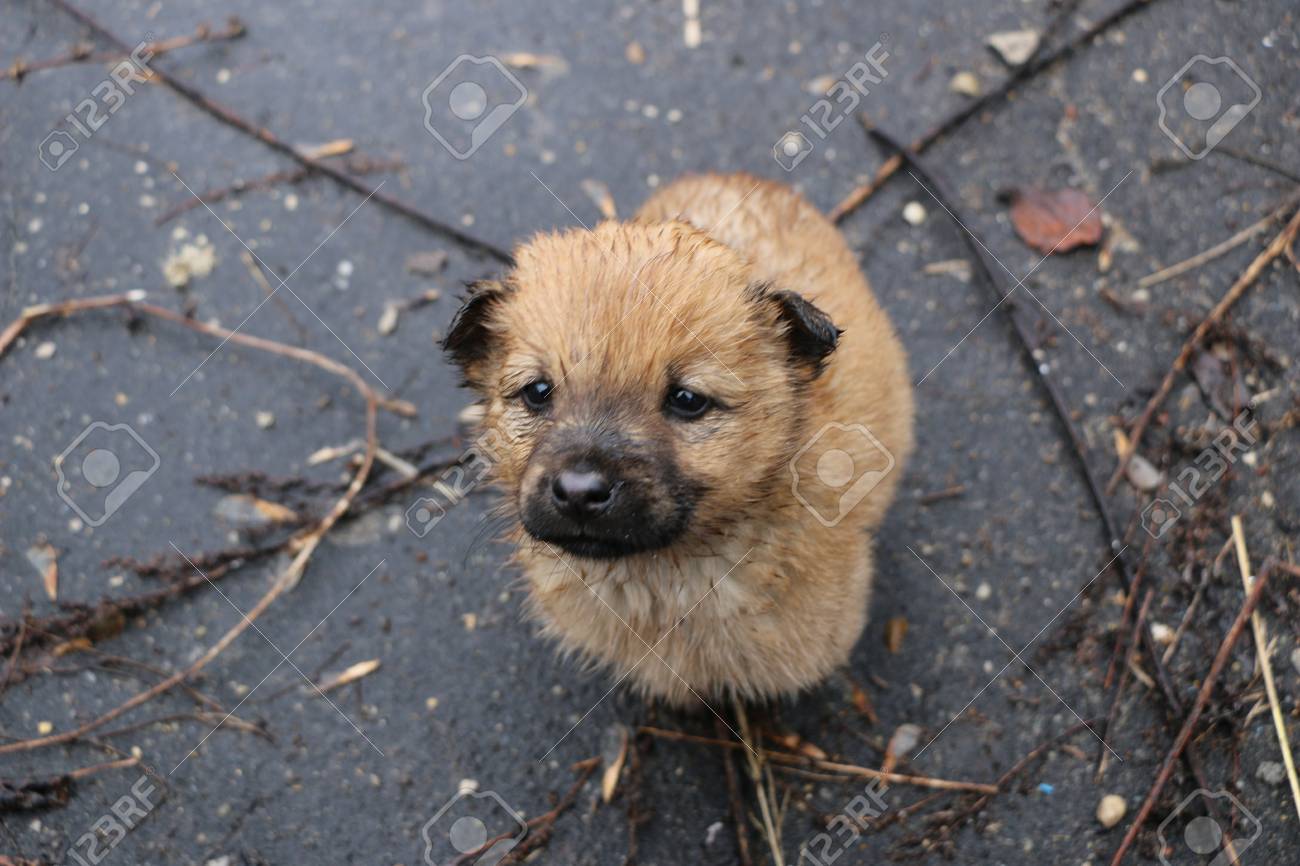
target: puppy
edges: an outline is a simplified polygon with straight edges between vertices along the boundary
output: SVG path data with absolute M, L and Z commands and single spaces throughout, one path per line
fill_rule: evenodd
M 516 265 L 501 281 L 475 284 L 445 338 L 445 348 L 483 402 L 516 558 L 528 582 L 531 609 L 564 649 L 631 680 L 641 692 L 679 706 L 728 697 L 763 699 L 805 690 L 845 662 L 866 621 L 873 572 L 870 534 L 886 510 L 913 444 L 913 401 L 903 348 L 836 228 L 790 188 L 746 175 L 686 177 L 654 195 L 632 221 L 536 236 L 516 250 Z

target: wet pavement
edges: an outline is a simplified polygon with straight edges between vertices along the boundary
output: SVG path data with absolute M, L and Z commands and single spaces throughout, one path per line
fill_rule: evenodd
M 366 183 L 499 248 L 539 230 L 600 220 L 604 190 L 622 216 L 682 172 L 742 170 L 793 184 L 827 210 L 883 161 L 843 103 L 818 104 L 819 96 L 867 57 L 884 69 L 854 100 L 882 128 L 910 140 L 965 104 L 960 88 L 994 89 L 1009 70 L 985 42 L 992 33 L 1045 29 L 1058 7 L 1035 2 L 587 4 L 236 3 L 100 3 L 92 14 L 130 45 L 243 19 L 244 38 L 191 46 L 149 61 L 300 149 L 350 138 L 356 153 L 331 160 L 401 163 L 361 175 Z M 488 815 L 497 830 L 545 812 L 574 779 L 573 762 L 617 751 L 619 726 L 649 723 L 713 737 L 714 717 L 655 710 L 557 655 L 522 614 L 522 590 L 490 523 L 491 495 L 476 493 L 431 526 L 412 505 L 435 492 L 420 484 L 333 531 L 301 579 L 210 665 L 194 684 L 223 708 L 215 715 L 178 690 L 101 730 L 172 717 L 109 738 L 155 770 L 110 769 L 83 780 L 62 808 L 0 813 L 0 854 L 50 862 L 217 864 L 424 863 L 426 839 L 445 851 L 459 808 Z M 919 447 L 876 545 L 879 573 L 871 621 L 844 676 L 762 717 L 846 762 L 879 767 L 885 742 L 900 724 L 920 725 L 927 745 L 906 772 L 991 782 L 1038 743 L 1111 708 L 1103 682 L 1124 604 L 1099 522 L 1063 435 L 1022 360 L 1005 317 L 964 269 L 960 230 L 921 185 L 900 175 L 841 225 L 907 346 L 917 387 Z M 1039 356 L 1073 410 L 1097 475 L 1114 470 L 1116 420 L 1133 421 L 1193 328 L 1278 227 L 1175 279 L 1141 289 L 1138 279 L 1208 248 L 1264 217 L 1297 182 L 1239 155 L 1300 172 L 1300 35 L 1288 3 L 1156 2 L 929 149 L 928 160 L 956 193 L 963 223 L 1022 287 L 1008 300 L 1034 328 Z M 206 322 L 317 351 L 357 370 L 368 385 L 414 403 L 416 418 L 380 413 L 381 445 L 415 464 L 459 448 L 457 417 L 470 400 L 436 347 L 463 282 L 499 272 L 500 263 L 323 177 L 269 185 L 156 222 L 197 193 L 296 169 L 288 159 L 152 83 L 112 96 L 110 62 L 38 70 L 0 87 L 0 320 L 32 304 L 131 291 Z M 251 541 L 247 522 L 267 517 L 196 477 L 250 471 L 317 482 L 264 497 L 313 514 L 327 506 L 351 468 L 347 457 L 312 459 L 363 436 L 363 405 L 347 383 L 317 368 L 115 309 L 32 326 L 0 362 L 0 617 L 56 613 L 41 581 L 53 548 L 61 602 L 136 595 L 159 586 L 111 559 L 205 554 Z M 1244 514 L 1253 557 L 1286 556 L 1300 524 L 1295 362 L 1300 306 L 1296 268 L 1284 258 L 1261 274 L 1219 335 L 1265 429 L 1257 447 L 1151 548 L 1152 623 L 1177 628 L 1235 513 Z M 952 839 L 957 863 L 1108 863 L 1128 822 L 1107 831 L 1094 816 L 1103 794 L 1120 794 L 1135 813 L 1173 737 L 1143 661 L 1106 745 L 1086 730 L 1049 754 Z M 536 863 L 620 864 L 628 849 L 630 792 L 639 790 L 639 864 L 738 862 L 721 756 L 715 748 L 654 740 L 612 803 L 600 802 L 600 773 L 577 794 Z M 1200 747 L 1211 788 L 1231 792 L 1243 862 L 1294 863 L 1300 835 L 1290 791 L 1271 766 L 1281 759 L 1247 641 L 1239 645 Z M 65 731 L 106 712 L 160 677 L 53 641 L 0 697 L 0 730 L 13 739 Z M 193 662 L 262 597 L 285 558 L 258 561 L 138 616 L 93 648 L 173 672 Z M 1104 246 L 1045 257 L 1016 237 L 1002 193 L 1024 186 L 1082 189 L 1106 216 Z M 1189 702 L 1242 599 L 1231 557 L 1212 577 L 1169 670 Z M 48 2 L 3 0 L 0 63 L 56 57 L 83 41 L 111 48 Z M 1294 731 L 1300 690 L 1295 581 L 1280 576 L 1263 603 L 1283 711 Z M 861 786 L 778 774 L 790 787 L 782 830 L 786 863 Z M 0 778 L 43 777 L 113 759 L 92 743 L 0 755 Z M 1181 376 L 1149 441 L 1157 463 L 1170 431 L 1205 427 L 1213 406 Z M 1155 862 L 1155 828 L 1197 787 L 1180 770 L 1127 862 Z M 877 862 L 921 821 L 858 837 L 839 862 Z M 1067 41 L 1118 4 L 1084 0 L 1054 38 Z M 1110 501 L 1124 526 L 1152 497 L 1123 484 Z M 322 695 L 311 684 L 375 659 L 379 667 Z M 886 815 L 926 793 L 896 785 L 885 794 Z M 878 720 L 872 725 L 854 705 L 852 682 L 866 690 Z M 1148 537 L 1134 522 L 1125 556 L 1135 565 Z M 1180 836 L 1166 849 L 1171 864 L 1197 862 Z M 409 260 L 441 251 L 447 262 L 429 274 Z M 885 645 L 889 621 L 908 623 L 900 646 Z M 61 490 L 58 469 L 75 465 L 85 474 Z M 1109 748 L 1118 756 L 1097 783 L 1096 759 Z M 770 862 L 765 841 L 753 832 L 754 863 Z M 792 129 L 804 136 L 791 150 L 772 148 Z M 1174 473 L 1200 449 L 1179 445 Z

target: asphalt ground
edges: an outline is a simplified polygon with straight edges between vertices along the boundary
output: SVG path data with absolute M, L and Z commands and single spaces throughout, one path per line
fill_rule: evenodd
M 987 91 L 1009 73 L 984 41 L 993 33 L 1046 27 L 1057 9 L 1043 2 L 700 4 L 698 46 L 680 4 L 235 3 L 99 3 L 86 8 L 130 45 L 241 17 L 245 38 L 187 47 L 151 62 L 297 147 L 351 138 L 358 154 L 402 165 L 364 180 L 471 235 L 505 248 L 539 230 L 601 219 L 595 180 L 626 216 L 656 187 L 686 172 L 743 170 L 790 183 L 827 210 L 883 160 L 849 115 L 788 172 L 772 146 L 814 109 L 819 93 L 879 44 L 889 57 L 860 105 L 881 128 L 911 139 L 965 104 L 951 80 L 966 71 Z M 88 777 L 63 807 L 0 814 L 0 854 L 59 864 L 111 848 L 103 863 L 423 863 L 425 827 L 468 781 L 501 799 L 460 799 L 508 828 L 508 809 L 536 817 L 574 780 L 573 762 L 610 752 L 622 725 L 653 724 L 713 736 L 713 716 L 665 713 L 558 657 L 521 613 L 522 590 L 487 522 L 492 496 L 474 494 L 421 537 L 405 521 L 422 488 L 336 528 L 313 558 L 304 578 L 208 667 L 196 685 L 272 737 L 192 718 L 140 727 L 110 741 L 150 765 L 165 786 L 129 767 Z M 879 767 L 885 742 L 900 724 L 920 725 L 928 745 L 906 772 L 990 782 L 1039 743 L 1111 708 L 1102 684 L 1123 607 L 1109 548 L 1065 438 L 985 289 L 946 262 L 967 257 L 957 226 L 918 183 L 899 175 L 842 227 L 903 338 L 917 379 L 919 447 L 877 542 L 878 579 L 871 621 L 844 676 L 760 716 L 847 762 Z M 1104 479 L 1116 465 L 1112 430 L 1136 417 L 1192 329 L 1278 227 L 1179 278 L 1140 291 L 1137 279 L 1216 244 L 1265 215 L 1295 183 L 1228 150 L 1300 171 L 1297 10 L 1283 2 L 1156 2 L 932 147 L 926 157 L 956 193 L 961 220 L 1022 287 L 1007 301 L 1034 327 L 1040 356 L 1084 433 L 1090 466 Z M 65 118 L 107 77 L 113 64 L 83 62 L 0 83 L 0 320 L 33 304 L 143 289 L 157 305 L 333 357 L 419 409 L 415 419 L 380 414 L 380 441 L 395 454 L 456 437 L 468 398 L 436 347 L 463 282 L 498 272 L 500 264 L 321 177 L 252 191 L 154 223 L 197 193 L 295 168 L 288 160 L 159 86 L 138 85 L 88 138 Z M 108 559 L 213 552 L 250 539 L 222 492 L 194 483 L 199 475 L 256 471 L 335 485 L 349 469 L 345 458 L 312 465 L 312 453 L 362 435 L 362 405 L 348 385 L 316 368 L 112 310 L 33 326 L 0 362 L 0 617 L 56 613 L 41 584 L 40 550 L 56 549 L 60 601 L 128 596 L 158 585 Z M 1300 308 L 1296 269 L 1284 259 L 1264 272 L 1231 314 L 1233 357 L 1265 431 L 1250 463 L 1234 467 L 1151 551 L 1152 622 L 1177 627 L 1235 512 L 1244 515 L 1253 556 L 1286 556 L 1300 520 L 1295 364 Z M 1108 831 L 1094 815 L 1103 794 L 1120 794 L 1134 814 L 1173 738 L 1157 690 L 1131 683 L 1106 746 L 1086 730 L 1049 754 L 950 840 L 957 863 L 1108 863 L 1127 821 Z M 598 774 L 577 794 L 536 863 L 620 864 L 628 850 L 628 801 L 637 799 L 639 864 L 737 862 L 720 751 L 655 740 L 611 804 L 600 803 Z M 1232 793 L 1244 863 L 1300 863 L 1296 805 L 1268 766 L 1281 760 L 1269 713 L 1251 713 L 1261 694 L 1249 637 L 1239 645 L 1198 746 L 1213 790 Z M 283 560 L 260 562 L 137 617 L 94 649 L 174 671 L 192 662 L 261 598 Z M 0 699 L 0 730 L 12 738 L 67 730 L 118 705 L 158 677 L 123 673 L 84 649 L 17 676 Z M 1016 238 L 1001 193 L 1024 186 L 1082 189 L 1105 213 L 1107 264 L 1094 248 L 1045 257 Z M 1196 160 L 1198 122 L 1160 123 L 1159 90 L 1196 57 L 1226 105 L 1255 103 L 1221 143 Z M 1242 599 L 1231 557 L 1213 576 L 1169 670 L 1189 703 Z M 49 3 L 3 0 L 2 64 L 58 56 L 84 41 L 111 48 Z M 423 95 L 445 70 L 440 87 L 477 79 L 493 104 L 509 104 L 517 81 L 527 98 L 464 160 L 468 128 L 427 131 Z M 86 429 L 144 481 L 97 526 L 107 504 L 59 494 L 56 457 L 90 447 Z M 1295 580 L 1279 576 L 1262 603 L 1284 713 L 1294 729 L 1299 685 Z M 777 774 L 790 788 L 782 831 L 787 862 L 860 787 Z M 1173 430 L 1191 442 L 1213 413 L 1197 386 L 1181 376 L 1148 445 L 1153 460 L 1189 464 L 1196 448 L 1167 448 Z M 0 756 L 0 778 L 37 778 L 112 759 L 85 743 Z M 927 825 L 918 817 L 856 838 L 839 863 L 877 862 Z M 1180 769 L 1128 862 L 1155 862 L 1154 828 L 1197 788 Z M 197 711 L 193 699 L 177 691 L 104 728 Z M 379 669 L 322 697 L 309 683 L 371 659 Z M 1056 37 L 1066 41 L 1117 4 L 1085 0 Z M 1123 484 L 1110 501 L 1124 526 L 1151 498 Z M 380 326 L 385 307 L 434 289 L 439 300 L 401 313 L 395 332 Z M 163 268 L 177 256 L 203 270 L 210 251 L 214 267 L 175 289 Z M 118 834 L 110 808 L 126 796 L 148 815 Z M 442 251 L 448 262 L 431 277 L 408 270 L 411 255 Z M 271 300 L 240 257 L 251 249 L 271 270 Z M 926 793 L 895 785 L 885 796 L 887 815 Z M 871 725 L 853 705 L 851 680 L 866 690 L 879 720 Z M 463 54 L 501 58 L 508 75 L 455 61 Z M 288 504 L 322 508 L 332 493 L 307 489 Z M 1135 525 L 1125 557 L 1136 564 L 1147 536 Z M 902 619 L 908 632 L 891 652 L 885 624 Z M 1170 863 L 1204 862 L 1174 838 Z M 1119 756 L 1097 783 L 1097 755 L 1110 748 Z M 449 811 L 427 831 L 446 848 Z M 910 201 L 927 212 L 916 226 L 901 216 Z M 765 842 L 753 832 L 755 862 L 769 862 Z M 946 857 L 934 848 L 914 851 L 926 864 Z

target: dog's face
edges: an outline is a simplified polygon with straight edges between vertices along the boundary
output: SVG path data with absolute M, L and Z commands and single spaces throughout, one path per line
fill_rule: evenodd
M 511 510 L 530 537 L 579 557 L 608 559 L 661 549 L 693 535 L 703 539 L 743 519 L 785 480 L 786 462 L 799 444 L 805 395 L 839 336 L 828 317 L 795 293 L 751 282 L 749 268 L 734 252 L 686 226 L 606 223 L 594 230 L 540 236 L 518 250 L 516 267 L 500 282 L 475 284 L 443 344 L 485 404 L 486 448 Z

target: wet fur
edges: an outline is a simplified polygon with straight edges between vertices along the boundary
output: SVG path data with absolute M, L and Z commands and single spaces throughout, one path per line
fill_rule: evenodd
M 643 692 L 679 705 L 732 694 L 755 699 L 793 693 L 816 683 L 846 660 L 865 623 L 873 572 L 870 531 L 880 523 L 912 447 L 913 403 L 904 350 L 836 228 L 787 187 L 743 175 L 685 177 L 654 195 L 632 221 L 539 235 L 517 249 L 515 267 L 502 281 L 478 285 L 450 331 L 447 347 L 485 403 L 484 427 L 494 435 L 497 477 L 518 563 L 529 587 L 529 609 L 566 651 L 608 668 Z M 548 470 L 547 450 L 566 435 L 615 430 L 637 454 L 654 450 L 691 489 L 640 466 L 647 521 L 667 521 L 690 495 L 689 518 L 667 547 L 612 559 L 576 557 L 534 539 L 521 527 L 522 510 Z M 824 424 L 864 424 L 898 462 L 879 485 L 835 526 L 823 526 L 792 492 L 791 460 Z M 714 396 L 727 407 L 688 424 L 663 417 L 659 401 L 674 379 Z M 515 395 L 541 368 L 557 380 L 554 416 L 531 416 Z M 815 486 L 800 492 L 825 514 L 833 514 L 839 492 Z

